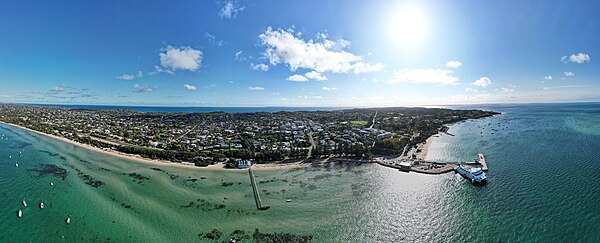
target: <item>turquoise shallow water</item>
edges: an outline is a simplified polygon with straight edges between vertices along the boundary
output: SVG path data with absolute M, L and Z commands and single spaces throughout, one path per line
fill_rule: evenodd
M 452 173 L 436 176 L 406 173 L 372 164 L 328 164 L 320 167 L 255 172 L 263 201 L 272 208 L 263 212 L 256 209 L 247 171 L 204 171 L 154 166 L 132 162 L 97 153 L 49 138 L 4 125 L 0 127 L 0 184 L 0 242 L 46 241 L 156 242 L 209 241 L 204 234 L 215 229 L 222 233 L 220 241 L 227 240 L 235 230 L 244 230 L 242 241 L 249 241 L 256 228 L 265 233 L 288 233 L 297 236 L 310 236 L 314 242 L 372 242 L 395 241 L 418 242 L 453 242 L 457 241 L 488 242 L 504 241 L 557 242 L 573 241 L 600 242 L 600 126 L 600 104 L 570 104 L 566 105 L 525 105 L 484 107 L 504 114 L 490 118 L 468 121 L 452 125 L 450 131 L 454 136 L 441 135 L 430 147 L 429 160 L 473 160 L 478 152 L 485 152 L 490 169 L 486 185 L 476 187 Z M 30 169 L 40 169 L 43 163 L 66 169 L 67 175 L 64 180 L 52 175 L 39 176 Z M 42 199 L 47 204 L 43 210 L 36 206 Z M 20 203 L 24 198 L 30 203 L 25 209 Z M 20 219 L 15 215 L 20 208 L 25 215 Z M 68 226 L 64 221 L 70 215 L 73 222 Z

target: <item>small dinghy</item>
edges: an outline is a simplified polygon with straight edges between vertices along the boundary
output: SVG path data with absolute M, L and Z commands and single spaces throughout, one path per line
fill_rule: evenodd
M 19 164 L 17 163 L 14 165 L 17 167 L 19 167 Z
M 18 210 L 17 214 L 19 218 L 22 218 L 22 210 Z
M 23 207 L 24 206 L 27 207 L 27 203 L 24 199 L 22 202 Z
M 69 224 L 70 224 L 71 220 L 71 219 L 69 216 L 66 220 L 66 223 Z
M 51 182 L 49 183 L 51 187 L 52 186 L 55 185 Z
M 44 204 L 43 201 L 42 201 L 39 206 L 42 210 L 44 208 Z

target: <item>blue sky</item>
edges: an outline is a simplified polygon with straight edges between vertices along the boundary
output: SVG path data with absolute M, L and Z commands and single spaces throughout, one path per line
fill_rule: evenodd
M 0 102 L 100 104 L 197 106 L 384 106 L 583 101 L 600 101 L 600 64 L 595 60 L 600 50 L 600 1 L 291 1 L 60 1 L 3 1 L 0 10 Z

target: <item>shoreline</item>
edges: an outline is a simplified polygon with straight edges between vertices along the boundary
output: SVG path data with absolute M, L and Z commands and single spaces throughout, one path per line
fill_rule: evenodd
M 216 163 L 205 167 L 201 167 L 190 165 L 186 165 L 179 163 L 163 160 L 155 160 L 141 157 L 140 155 L 129 154 L 116 151 L 109 149 L 102 149 L 86 144 L 81 143 L 62 137 L 51 134 L 48 134 L 15 124 L 0 121 L 0 123 L 6 125 L 18 128 L 44 136 L 55 139 L 95 152 L 116 157 L 130 161 L 150 165 L 184 168 L 199 170 L 226 171 L 233 171 L 248 170 L 246 169 L 235 169 L 225 168 L 223 162 Z M 297 162 L 291 163 L 265 164 L 260 164 L 257 166 L 253 165 L 253 169 L 261 171 L 262 170 L 288 169 L 304 167 L 310 165 Z
M 417 159 L 419 159 L 425 161 L 426 161 L 427 156 L 429 148 L 430 145 L 440 136 L 439 133 L 426 138 L 428 139 L 423 143 L 421 144 L 416 148 L 421 150 L 420 152 L 416 153 Z

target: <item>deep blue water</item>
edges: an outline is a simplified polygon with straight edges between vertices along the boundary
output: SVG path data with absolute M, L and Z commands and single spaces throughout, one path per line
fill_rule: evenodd
M 206 107 L 184 106 L 179 107 L 175 106 L 130 106 L 108 105 L 82 105 L 60 104 L 33 104 L 31 105 L 44 106 L 49 106 L 71 108 L 75 108 L 95 110 L 114 110 L 118 109 L 125 110 L 130 110 L 142 112 L 221 112 L 219 111 L 241 113 L 256 112 L 268 112 L 291 111 L 326 111 L 333 110 L 346 109 L 348 108 L 328 107 L 279 107 L 275 106 L 255 107 Z

